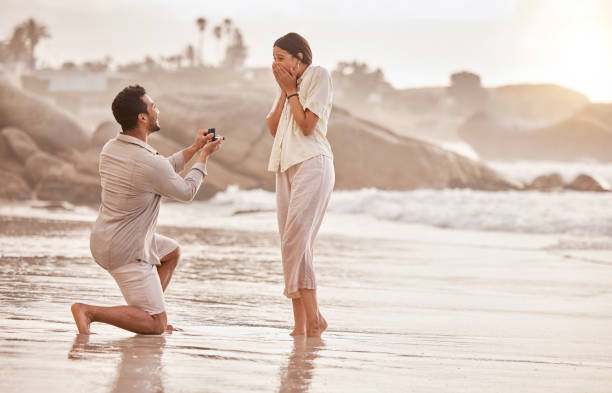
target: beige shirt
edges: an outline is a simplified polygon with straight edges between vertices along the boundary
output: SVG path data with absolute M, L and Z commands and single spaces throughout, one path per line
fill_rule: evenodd
M 333 90 L 331 77 L 328 71 L 323 67 L 310 65 L 297 81 L 297 90 L 302 107 L 311 111 L 319 117 L 314 132 L 310 135 L 305 137 L 294 118 L 289 103 L 285 103 L 278 125 L 268 165 L 268 170 L 274 172 L 284 172 L 292 166 L 318 155 L 324 155 L 333 158 L 332 149 L 326 137 L 328 121 L 332 106 Z M 281 96 L 281 89 L 278 88 L 276 97 L 270 112 L 267 117 L 271 116 Z
M 196 194 L 207 171 L 203 163 L 196 163 L 183 179 L 178 173 L 185 167 L 184 154 L 180 151 L 167 158 L 160 155 L 154 148 L 137 138 L 122 134 L 106 143 L 100 154 L 99 170 L 102 189 L 102 200 L 97 220 L 93 227 L 90 238 L 90 247 L 94 260 L 105 269 L 110 270 L 138 260 L 160 265 L 160 257 L 156 255 L 152 246 L 162 196 L 184 202 L 191 201 Z

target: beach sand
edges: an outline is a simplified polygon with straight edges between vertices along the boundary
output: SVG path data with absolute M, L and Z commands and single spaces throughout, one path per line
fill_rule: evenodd
M 318 240 L 315 257 L 321 310 L 330 325 L 321 340 L 289 337 L 292 319 L 290 302 L 282 296 L 282 278 L 278 237 L 273 231 L 226 228 L 191 228 L 163 225 L 158 232 L 178 239 L 184 255 L 166 294 L 169 322 L 184 330 L 160 336 L 141 336 L 100 324 L 92 324 L 92 336 L 78 335 L 68 307 L 75 301 L 105 305 L 124 304 L 119 291 L 109 275 L 90 259 L 88 243 L 90 221 L 0 215 L 0 392 L 328 392 L 612 392 L 612 250 L 584 247 L 560 235 L 534 235 L 453 230 L 414 225 L 397 226 L 392 237 L 376 237 L 378 221 L 354 222 L 351 236 L 344 236 L 333 230 L 324 230 Z M 342 226 L 343 217 L 330 217 L 324 227 Z M 247 215 L 236 219 L 258 221 L 258 215 Z

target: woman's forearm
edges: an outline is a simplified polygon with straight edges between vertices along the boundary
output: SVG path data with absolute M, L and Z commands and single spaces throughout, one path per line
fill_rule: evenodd
M 294 118 L 300 129 L 305 136 L 311 135 L 315 129 L 318 117 L 311 112 L 304 110 L 297 96 L 294 96 L 289 99 L 290 108 Z

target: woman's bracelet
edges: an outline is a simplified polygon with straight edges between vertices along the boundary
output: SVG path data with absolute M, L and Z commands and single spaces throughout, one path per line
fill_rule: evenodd
M 288 101 L 291 97 L 295 96 L 298 96 L 298 93 L 293 93 L 295 94 L 292 94 L 288 96 L 287 95 L 287 99 Z

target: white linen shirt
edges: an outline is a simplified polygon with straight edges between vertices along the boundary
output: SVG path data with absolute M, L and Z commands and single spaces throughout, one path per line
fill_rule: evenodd
M 98 217 L 92 229 L 90 237 L 90 250 L 95 261 L 105 269 L 111 270 L 129 263 L 141 261 L 156 265 L 160 265 L 160 258 L 155 252 L 153 241 L 162 196 L 184 202 L 191 201 L 196 194 L 206 173 L 206 166 L 202 163 L 197 162 L 183 179 L 178 173 L 186 166 L 182 150 L 167 158 L 162 156 L 151 146 L 139 139 L 128 135 L 121 134 L 106 143 L 100 154 L 99 170 L 102 189 L 102 199 Z
M 333 92 L 332 80 L 328 71 L 324 67 L 309 65 L 297 81 L 297 91 L 302 108 L 312 111 L 319 119 L 312 134 L 306 137 L 299 127 L 292 114 L 289 101 L 285 103 L 278 124 L 268 166 L 268 171 L 277 172 L 284 172 L 289 168 L 310 158 L 320 155 L 324 155 L 333 158 L 332 149 L 326 137 L 328 121 L 332 106 Z M 267 117 L 268 119 L 273 113 L 281 96 L 281 90 L 279 86 L 273 105 Z

